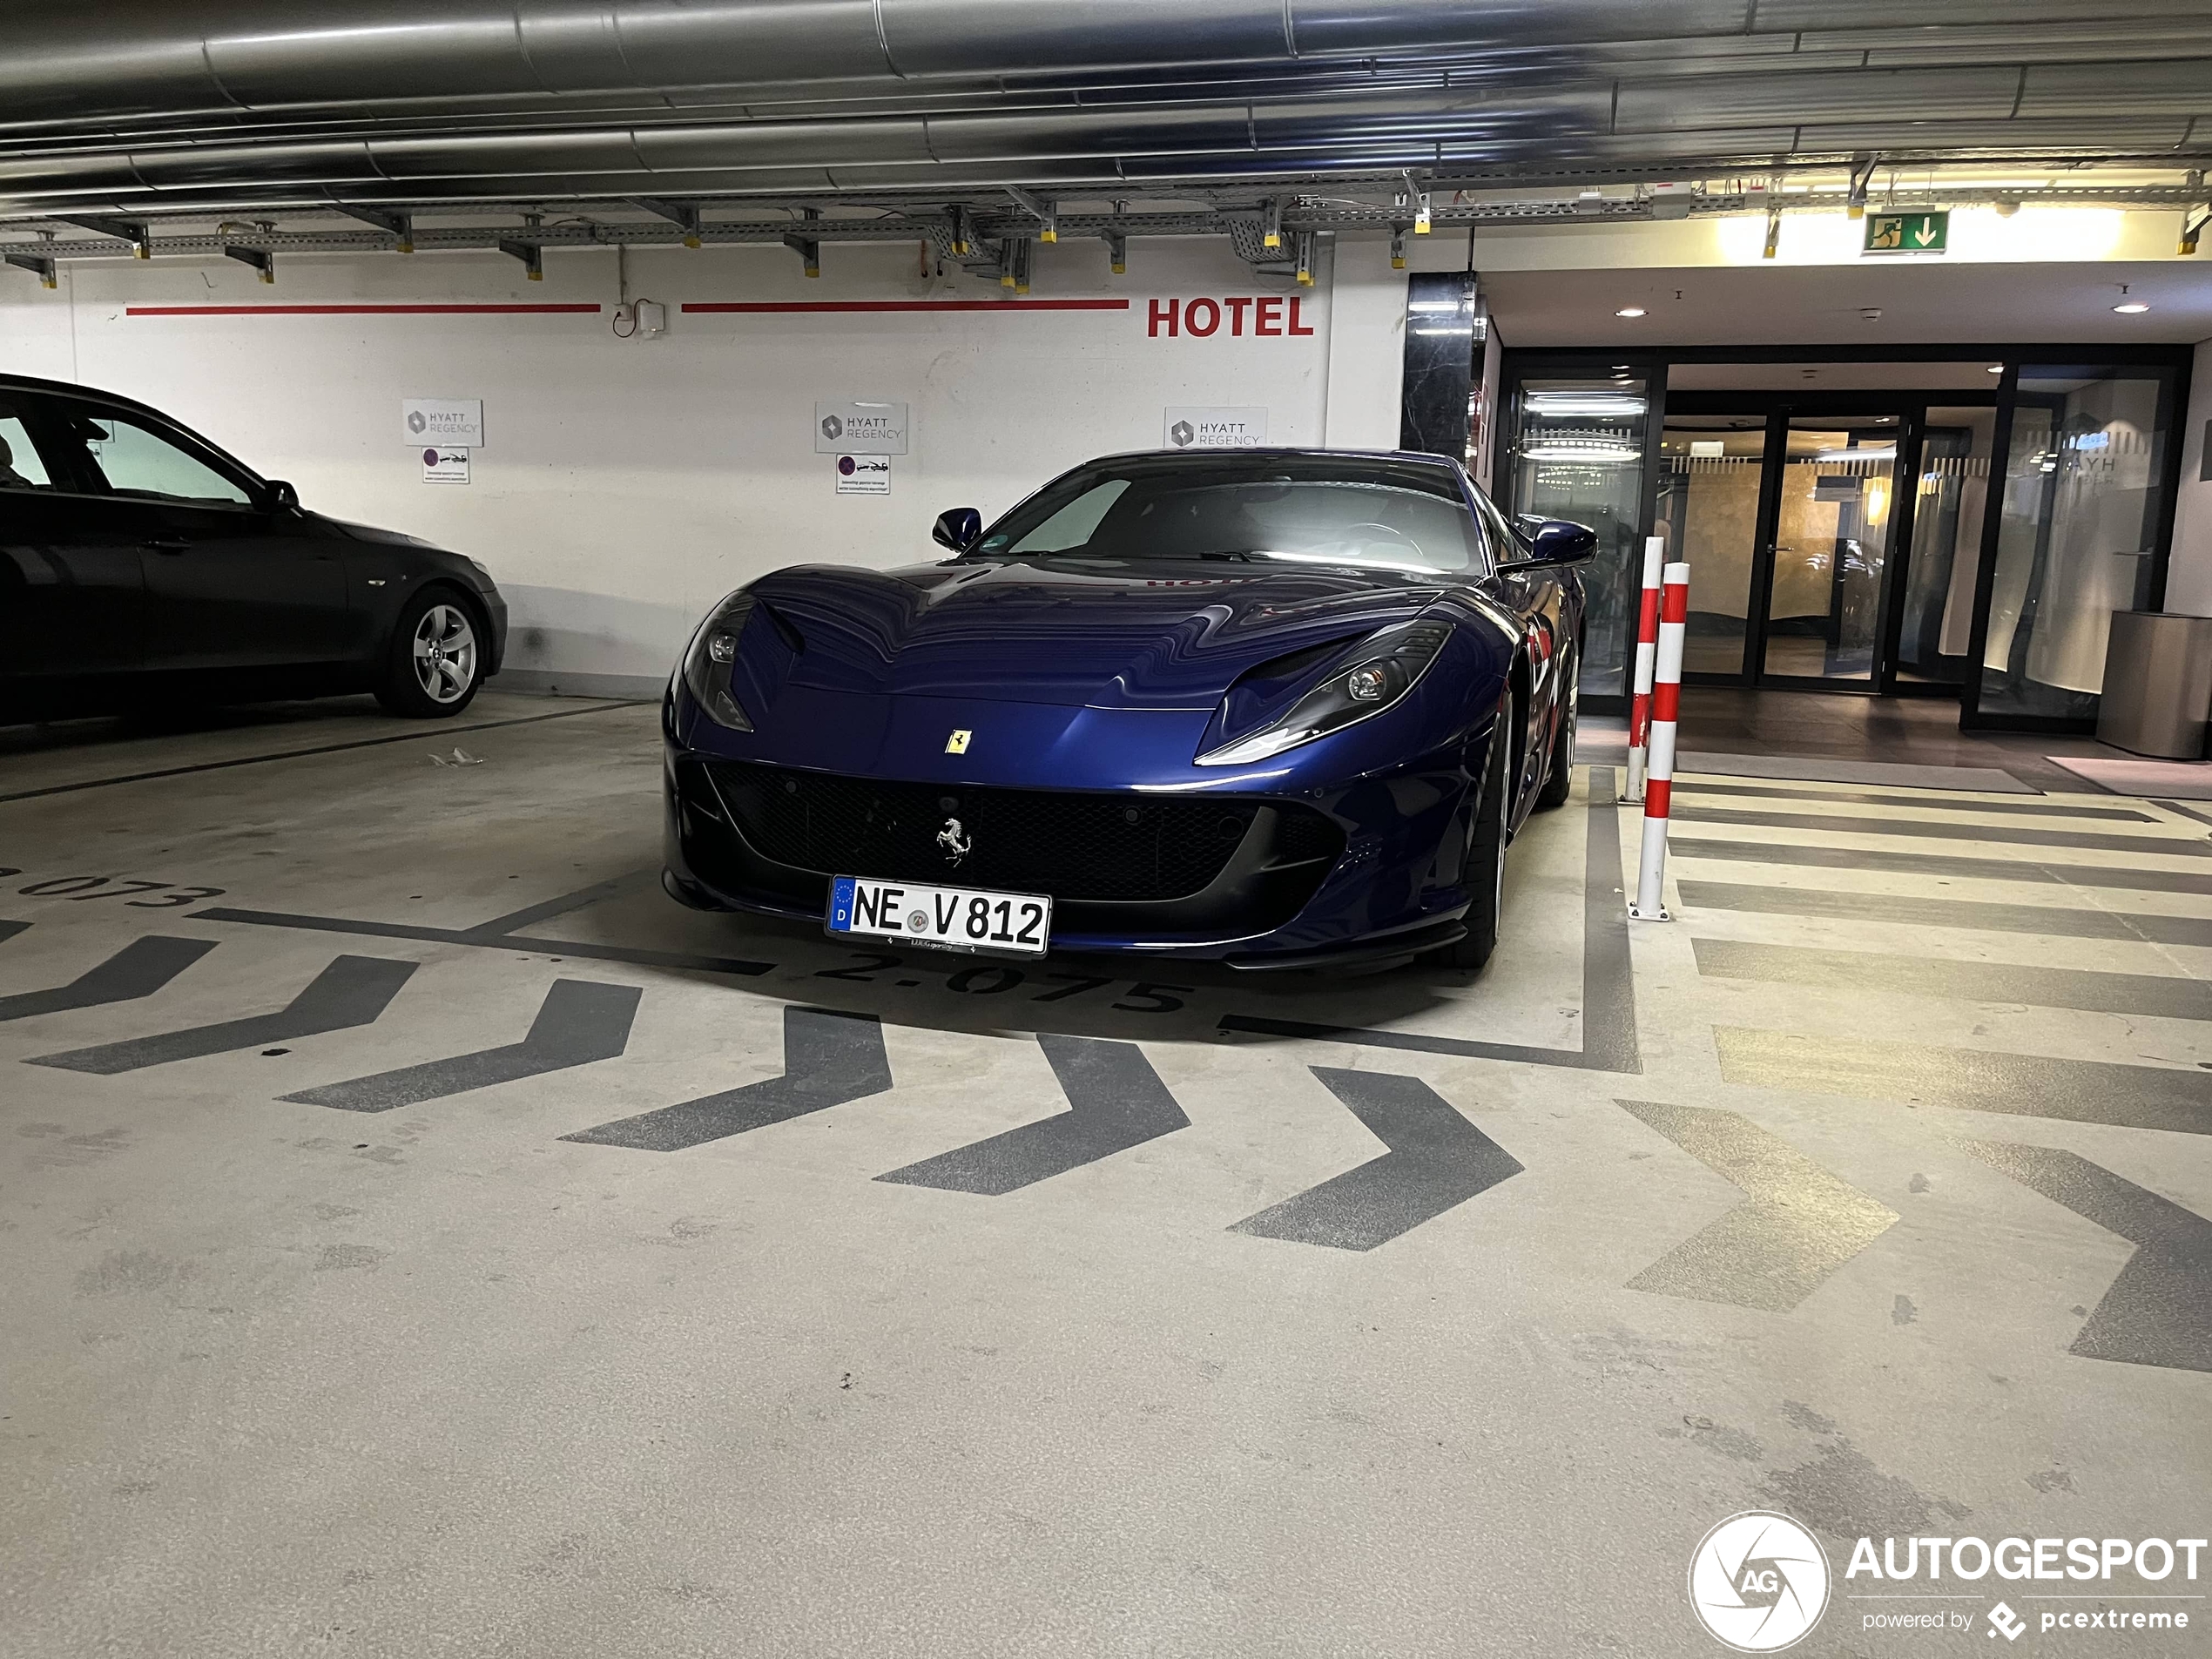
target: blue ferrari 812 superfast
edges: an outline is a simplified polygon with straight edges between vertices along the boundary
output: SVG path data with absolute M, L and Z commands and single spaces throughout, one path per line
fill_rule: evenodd
M 1050 482 L 987 529 L 973 508 L 943 513 L 934 531 L 949 558 L 896 570 L 799 565 L 759 578 L 713 607 L 683 653 L 664 701 L 667 891 L 692 907 L 811 919 L 858 948 L 892 943 L 1015 956 L 1057 950 L 1213 959 L 1245 969 L 1375 967 L 1424 957 L 1461 970 L 1482 967 L 1498 941 L 1506 849 L 1530 813 L 1562 804 L 1570 786 L 1588 529 L 1558 522 L 1507 521 L 1453 460 L 1419 454 L 1254 449 L 1128 455 L 1093 461 Z

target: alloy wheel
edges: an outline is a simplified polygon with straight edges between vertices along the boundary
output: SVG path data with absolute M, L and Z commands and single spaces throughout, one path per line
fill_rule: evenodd
M 431 606 L 418 623 L 412 643 L 414 670 L 421 690 L 435 704 L 453 704 L 465 696 L 475 679 L 477 648 L 473 627 L 465 613 L 457 606 L 442 604 Z

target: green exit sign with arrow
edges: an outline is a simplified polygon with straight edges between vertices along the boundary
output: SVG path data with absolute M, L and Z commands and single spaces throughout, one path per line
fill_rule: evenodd
M 1866 215 L 1864 253 L 1869 254 L 1943 254 L 1947 249 L 1948 211 Z

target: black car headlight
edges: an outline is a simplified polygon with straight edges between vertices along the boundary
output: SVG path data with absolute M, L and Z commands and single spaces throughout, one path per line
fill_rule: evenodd
M 739 592 L 721 602 L 694 634 L 679 667 L 682 679 L 690 694 L 711 720 L 726 728 L 740 732 L 752 732 L 753 724 L 732 693 L 732 679 L 742 635 L 755 603 L 751 594 Z
M 1195 764 L 1204 765 L 1243 765 L 1264 759 L 1385 711 L 1404 698 L 1434 662 L 1451 634 L 1446 623 L 1417 621 L 1381 630 L 1362 643 L 1356 661 L 1307 691 L 1287 711 L 1261 728 L 1198 756 Z

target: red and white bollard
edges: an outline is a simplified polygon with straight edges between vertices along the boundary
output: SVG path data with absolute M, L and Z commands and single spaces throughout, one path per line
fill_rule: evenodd
M 1652 535 L 1645 542 L 1636 646 L 1631 679 L 1631 704 L 1626 790 L 1620 801 L 1641 803 L 1644 799 L 1651 699 L 1658 633 L 1664 537 Z
M 1679 711 L 1680 680 L 1686 633 L 1689 565 L 1683 562 L 1664 566 L 1650 715 L 1648 778 L 1646 781 L 1640 876 L 1636 898 L 1628 909 L 1631 919 L 1671 921 L 1662 901 L 1669 818 Z

